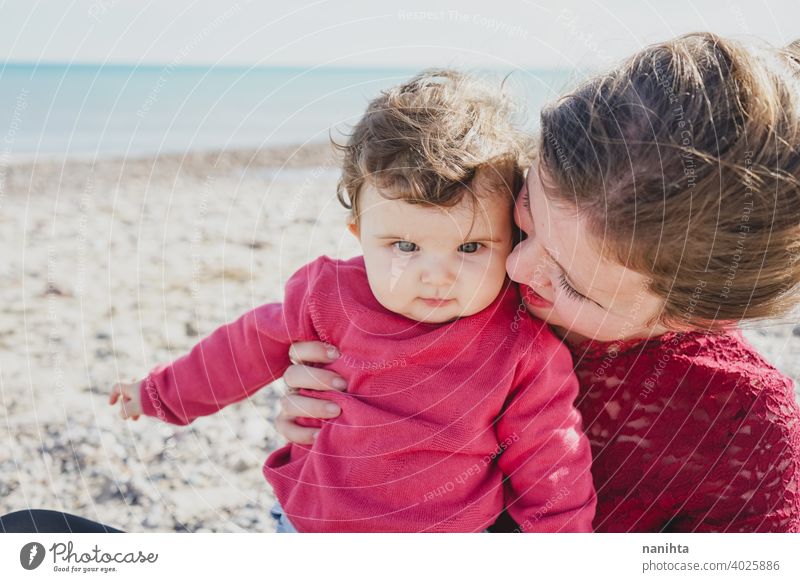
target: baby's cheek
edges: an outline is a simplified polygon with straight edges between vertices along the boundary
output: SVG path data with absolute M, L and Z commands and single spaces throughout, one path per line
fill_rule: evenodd
M 474 297 L 474 303 L 482 305 L 476 305 L 477 309 L 482 309 L 491 304 L 500 292 L 503 286 L 506 277 L 505 262 L 500 260 L 493 260 L 491 261 L 486 261 L 479 265 L 475 265 L 471 276 L 472 281 L 468 288 Z
M 372 292 L 379 301 L 384 304 L 391 299 L 391 289 L 390 271 L 379 261 L 375 261 L 367 265 L 367 270 L 368 278 Z
M 511 248 L 508 253 L 505 252 L 495 253 L 487 269 L 487 277 L 493 279 L 498 282 L 501 287 L 508 275 L 507 270 L 507 262 L 511 253 Z

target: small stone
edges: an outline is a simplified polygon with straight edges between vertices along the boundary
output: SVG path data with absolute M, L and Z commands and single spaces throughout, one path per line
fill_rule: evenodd
M 164 512 L 162 506 L 156 506 L 155 508 L 148 512 L 143 521 L 143 526 L 151 529 L 160 528 L 166 528 L 166 522 Z
M 59 288 L 55 283 L 49 282 L 45 288 L 44 295 L 66 296 L 66 293 Z
M 93 480 L 91 486 L 94 500 L 98 503 L 101 504 L 120 499 L 124 499 L 124 495 L 122 491 L 124 484 L 119 484 L 112 478 L 107 475 L 97 475 Z
M 246 459 L 240 457 L 240 458 L 236 459 L 232 467 L 232 470 L 237 473 L 241 473 L 247 471 L 252 466 L 248 463 Z
M 199 334 L 197 330 L 192 322 L 186 322 L 185 325 L 185 335 L 188 337 L 195 337 Z

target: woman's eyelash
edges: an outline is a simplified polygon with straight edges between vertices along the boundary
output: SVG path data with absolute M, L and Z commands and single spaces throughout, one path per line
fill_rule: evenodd
M 566 280 L 565 276 L 562 272 L 559 278 L 559 282 L 560 286 L 565 292 L 568 296 L 577 301 L 586 301 L 587 299 L 573 288 L 569 284 Z
M 529 191 L 528 193 L 527 189 L 523 195 L 523 205 L 526 209 L 530 209 L 530 200 Z

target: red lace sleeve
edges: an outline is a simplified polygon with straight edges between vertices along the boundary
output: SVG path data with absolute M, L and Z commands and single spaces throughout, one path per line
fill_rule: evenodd
M 668 529 L 675 531 L 718 532 L 800 532 L 800 497 L 797 492 L 800 481 L 800 437 L 797 412 L 791 382 L 777 373 L 763 368 L 756 374 L 748 374 L 741 370 L 722 372 L 716 368 L 695 370 L 694 375 L 701 385 L 714 386 L 709 392 L 706 405 L 687 411 L 697 434 L 696 447 L 685 459 L 683 470 L 686 476 L 684 501 L 678 501 L 677 513 Z M 743 353 L 737 367 L 746 366 L 750 358 Z
M 596 531 L 755 532 L 759 531 L 800 532 L 800 409 L 795 401 L 792 382 L 768 363 L 736 333 L 707 334 L 694 333 L 668 335 L 643 343 L 597 348 L 576 353 L 581 390 L 578 401 L 594 453 L 592 469 L 598 496 L 598 507 L 594 525 Z

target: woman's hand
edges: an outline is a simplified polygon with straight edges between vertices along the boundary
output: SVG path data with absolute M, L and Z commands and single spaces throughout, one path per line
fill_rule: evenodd
M 337 417 L 341 412 L 340 408 L 334 403 L 324 400 L 303 396 L 297 393 L 300 388 L 323 391 L 328 390 L 346 390 L 346 381 L 333 372 L 303 364 L 328 364 L 336 360 L 339 356 L 337 349 L 318 341 L 294 343 L 290 349 L 290 356 L 294 364 L 289 367 L 283 378 L 290 390 L 280 400 L 281 411 L 276 420 L 276 429 L 285 439 L 298 444 L 312 444 L 319 429 L 300 425 L 296 422 L 298 418 L 329 419 Z

